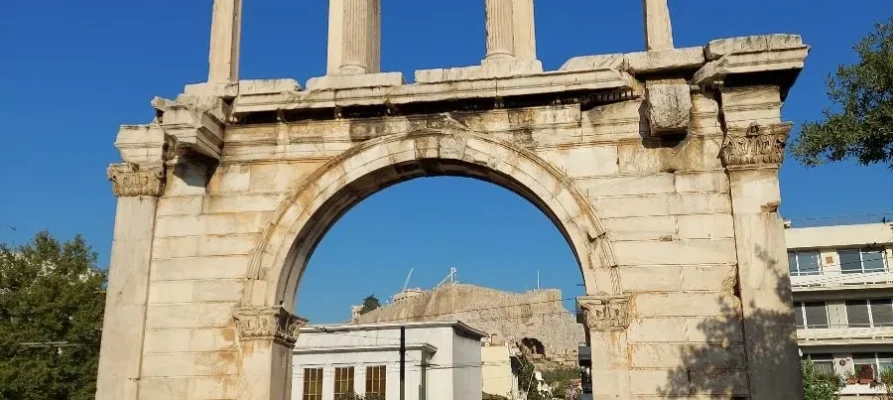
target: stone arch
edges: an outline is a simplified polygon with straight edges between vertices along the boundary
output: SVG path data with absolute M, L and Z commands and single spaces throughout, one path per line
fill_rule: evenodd
M 508 141 L 468 130 L 451 128 L 433 128 L 385 136 L 369 140 L 332 159 L 310 176 L 281 203 L 267 227 L 250 260 L 247 286 L 242 299 L 242 306 L 281 306 L 292 310 L 298 284 L 313 250 L 330 227 L 350 208 L 368 196 L 387 187 L 416 177 L 445 175 L 477 178 L 505 187 L 530 201 L 548 216 L 565 238 L 579 263 L 587 295 L 621 295 L 622 291 L 612 248 L 605 231 L 590 204 L 564 173 L 535 154 Z

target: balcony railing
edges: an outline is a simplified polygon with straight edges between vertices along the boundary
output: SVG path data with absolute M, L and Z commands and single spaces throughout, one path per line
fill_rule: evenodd
M 816 288 L 837 287 L 858 286 L 862 287 L 867 286 L 876 286 L 893 285 L 893 272 L 886 269 L 854 272 L 836 270 L 811 271 L 807 272 L 791 273 L 791 283 L 794 288 Z
M 826 341 L 832 341 L 850 344 L 858 344 L 863 343 L 867 344 L 881 342 L 893 342 L 893 326 L 871 327 L 852 327 L 848 325 L 825 325 L 825 326 L 814 328 L 809 328 L 797 327 L 797 338 L 801 345 L 805 345 L 812 344 L 816 345 L 827 344 Z

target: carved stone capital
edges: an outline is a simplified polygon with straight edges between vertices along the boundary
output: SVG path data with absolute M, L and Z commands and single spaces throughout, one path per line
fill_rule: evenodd
M 586 296 L 578 298 L 578 302 L 583 313 L 586 326 L 592 331 L 624 331 L 629 327 L 630 323 L 629 297 L 623 296 Z
M 234 311 L 234 318 L 238 334 L 241 341 L 269 340 L 287 346 L 294 346 L 298 336 L 299 331 L 308 321 L 292 314 L 281 307 L 259 307 L 255 308 L 239 308 Z
M 768 126 L 754 124 L 745 129 L 730 128 L 727 132 L 721 147 L 721 157 L 725 166 L 730 169 L 741 168 L 748 168 L 771 167 L 778 168 L 784 159 L 784 148 L 793 123 L 781 123 Z
M 148 196 L 158 197 L 162 194 L 165 188 L 165 169 L 164 165 L 160 163 L 149 165 L 142 165 L 128 162 L 111 164 L 107 170 L 107 177 L 112 183 L 112 188 L 114 193 L 117 197 Z

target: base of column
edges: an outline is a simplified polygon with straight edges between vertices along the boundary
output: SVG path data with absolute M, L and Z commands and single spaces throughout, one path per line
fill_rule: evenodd
M 385 73 L 364 74 L 356 75 L 330 75 L 308 79 L 307 90 L 346 89 L 353 88 L 393 86 L 399 86 L 405 84 L 402 73 L 398 72 L 389 72 Z
M 539 74 L 543 73 L 543 68 L 542 64 L 539 60 L 527 61 L 521 61 L 511 58 L 504 60 L 496 59 L 492 60 L 488 59 L 483 60 L 481 66 L 474 66 L 443 69 L 432 69 L 415 71 L 415 79 L 416 83 L 434 83 L 454 81 L 486 79 L 501 78 Z

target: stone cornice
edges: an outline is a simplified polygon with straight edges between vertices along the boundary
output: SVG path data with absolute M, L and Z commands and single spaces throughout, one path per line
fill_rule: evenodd
M 239 308 L 234 311 L 234 319 L 240 341 L 268 340 L 287 346 L 294 346 L 298 336 L 299 329 L 306 324 L 307 320 L 292 314 L 281 307 L 253 307 L 249 308 Z
M 629 297 L 623 296 L 586 296 L 578 298 L 578 302 L 584 315 L 586 326 L 592 331 L 604 332 L 609 331 L 624 331 L 630 326 L 630 302 Z
M 793 123 L 780 123 L 767 126 L 753 124 L 745 129 L 737 128 L 729 128 L 723 141 L 720 155 L 724 165 L 730 169 L 765 168 L 765 167 L 778 168 L 784 159 L 784 149 Z
M 161 163 L 146 165 L 125 162 L 112 164 L 107 168 L 107 177 L 112 183 L 112 187 L 114 194 L 118 197 L 147 196 L 159 197 L 164 191 L 165 187 L 165 166 Z

